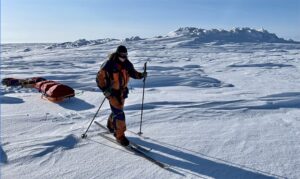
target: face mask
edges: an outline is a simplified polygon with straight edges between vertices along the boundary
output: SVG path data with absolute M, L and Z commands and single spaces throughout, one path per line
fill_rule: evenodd
M 119 57 L 119 59 L 122 63 L 123 62 L 127 59 L 125 58 Z

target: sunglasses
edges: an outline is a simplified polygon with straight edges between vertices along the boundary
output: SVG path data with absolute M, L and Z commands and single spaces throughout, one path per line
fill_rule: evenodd
M 128 54 L 129 53 L 119 53 L 119 56 L 123 58 L 126 58 Z

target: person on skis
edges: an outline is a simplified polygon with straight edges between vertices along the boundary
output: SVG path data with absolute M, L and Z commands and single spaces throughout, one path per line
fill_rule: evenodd
M 146 77 L 148 73 L 141 73 L 135 70 L 133 64 L 129 61 L 128 56 L 127 49 L 124 45 L 120 45 L 115 52 L 111 54 L 109 58 L 101 67 L 97 75 L 96 81 L 98 86 L 102 91 L 105 97 L 109 100 L 111 111 L 111 113 L 107 121 L 107 127 L 111 133 L 113 133 L 117 140 L 121 145 L 125 146 L 129 145 L 129 142 L 125 135 L 126 127 L 124 109 L 124 104 L 125 100 L 128 96 L 129 91 L 127 86 L 129 81 L 130 77 L 136 79 L 142 79 Z

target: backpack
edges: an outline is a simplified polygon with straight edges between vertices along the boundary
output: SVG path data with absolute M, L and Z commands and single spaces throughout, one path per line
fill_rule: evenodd
M 108 74 L 112 79 L 111 80 L 113 80 L 113 73 L 111 70 L 107 70 L 106 68 L 112 64 L 108 62 L 110 61 L 108 60 L 104 62 L 101 66 L 98 72 L 97 71 L 96 79 L 96 83 L 100 90 L 103 92 L 109 87 L 110 87 L 111 84 L 108 83 L 106 87 L 105 88 L 101 88 L 99 84 L 100 83 L 99 80 L 99 76 L 102 69 L 105 69 L 106 70 Z M 106 80 L 108 82 L 110 82 L 110 79 L 109 80 L 108 75 Z

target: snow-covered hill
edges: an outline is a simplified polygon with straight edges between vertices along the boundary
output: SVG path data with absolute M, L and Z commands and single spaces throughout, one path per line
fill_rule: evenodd
M 168 40 L 175 38 L 175 41 L 180 42 L 181 46 L 200 45 L 204 43 L 211 43 L 211 42 L 220 44 L 221 43 L 300 43 L 292 40 L 286 40 L 282 38 L 277 37 L 277 35 L 273 33 L 269 33 L 267 30 L 261 29 L 258 30 L 246 27 L 242 28 L 234 28 L 231 30 L 226 30 L 212 29 L 208 30 L 199 28 L 191 27 L 183 27 L 185 28 L 180 28 L 174 31 L 169 32 L 166 36 L 157 36 L 153 39 Z M 46 49 L 63 48 L 74 48 L 91 45 L 97 45 L 115 41 L 134 41 L 147 40 L 138 36 L 132 36 L 134 37 L 126 38 L 123 40 L 107 38 L 103 39 L 93 40 L 80 39 L 76 41 L 72 42 L 57 43 L 47 46 Z
M 270 33 L 266 30 L 262 29 L 258 30 L 245 27 L 246 28 L 235 28 L 231 30 L 227 31 L 222 29 L 223 30 L 214 29 L 208 30 L 199 28 L 191 27 L 186 27 L 184 28 L 179 28 L 178 30 L 170 32 L 168 35 L 172 37 L 177 36 L 187 36 L 191 38 L 195 37 L 194 42 L 194 43 L 199 42 L 197 43 L 218 42 L 226 43 L 230 42 L 237 43 L 249 42 L 262 43 L 262 42 L 269 43 L 298 43 L 292 40 L 286 40 L 282 38 L 277 37 L 274 33 Z
M 113 39 L 108 38 L 104 39 L 92 40 L 80 39 L 73 42 L 56 43 L 51 45 L 47 47 L 46 48 L 46 49 L 61 48 L 73 48 L 85 46 L 90 45 L 97 45 L 107 43 L 112 41 L 116 41 L 118 39 Z
M 1 78 L 9 77 L 22 78 L 38 76 L 57 81 L 73 87 L 76 92 L 76 97 L 57 104 L 41 99 L 41 94 L 34 89 L 26 88 L 1 86 L 1 138 L 0 157 L 2 178 L 116 178 L 239 178 L 288 178 L 295 179 L 300 178 L 300 110 L 300 43 L 272 43 L 281 41 L 264 31 L 256 40 L 236 43 L 227 39 L 221 43 L 198 43 L 203 36 L 201 32 L 216 35 L 205 35 L 206 39 L 224 38 L 220 34 L 237 33 L 233 31 L 220 31 L 182 28 L 166 36 L 159 36 L 147 39 L 106 40 L 93 43 L 83 40 L 66 44 L 6 44 L 2 46 L 1 61 Z M 96 86 L 95 76 L 101 65 L 120 43 L 129 48 L 129 57 L 138 71 L 142 71 L 144 62 L 148 61 L 148 76 L 146 83 L 142 137 L 135 135 L 139 130 L 140 113 L 142 94 L 142 80 L 131 80 L 129 97 L 126 102 L 127 134 L 128 138 L 143 146 L 151 148 L 150 156 L 170 166 L 170 170 L 165 170 L 138 156 L 128 152 L 121 147 L 102 138 L 97 134 L 102 131 L 96 125 L 92 125 L 87 139 L 79 138 L 88 126 L 103 99 L 103 95 Z M 109 106 L 107 100 L 96 119 L 104 125 L 110 112 Z M 258 31 L 252 31 L 251 38 L 257 37 Z M 240 35 L 246 33 L 247 29 L 241 29 Z

